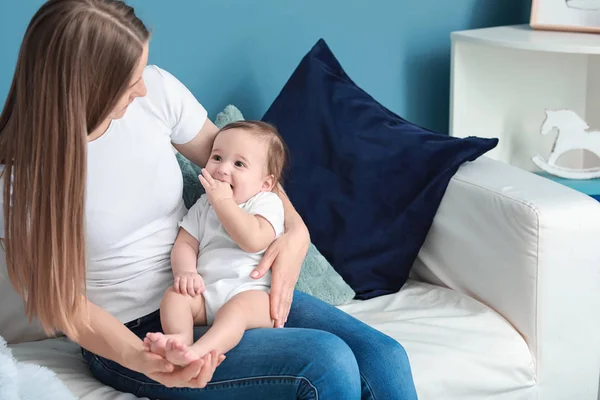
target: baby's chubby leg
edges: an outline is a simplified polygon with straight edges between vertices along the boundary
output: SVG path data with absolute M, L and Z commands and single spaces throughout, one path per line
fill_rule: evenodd
M 164 294 L 160 307 L 161 323 L 164 333 L 148 333 L 145 340 L 145 344 L 150 351 L 164 356 L 176 365 L 186 365 L 200 357 L 197 353 L 189 351 L 189 347 L 193 342 L 193 326 L 199 326 L 206 325 L 206 317 L 204 297 L 200 294 L 193 297 L 185 294 L 178 293 L 172 286 Z
M 273 322 L 270 315 L 270 298 L 268 293 L 258 290 L 250 290 L 239 293 L 233 297 L 219 309 L 215 316 L 214 323 L 206 333 L 189 348 L 201 356 L 215 349 L 218 354 L 224 354 L 236 346 L 240 341 L 245 331 L 251 329 L 273 327 Z

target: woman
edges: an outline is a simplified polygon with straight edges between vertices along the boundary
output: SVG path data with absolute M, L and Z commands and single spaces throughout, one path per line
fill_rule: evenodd
M 214 352 L 180 370 L 159 356 L 145 351 L 140 337 L 161 327 L 157 311 L 162 292 L 173 283 L 168 257 L 183 213 L 182 178 L 170 144 L 197 164 L 204 166 L 217 130 L 193 95 L 173 76 L 158 67 L 147 66 L 149 33 L 130 7 L 116 0 L 50 0 L 34 15 L 24 38 L 8 98 L 0 118 L 0 157 L 4 166 L 3 220 L 8 269 L 11 281 L 25 300 L 28 315 L 38 317 L 47 331 L 62 331 L 80 346 L 93 375 L 108 386 L 143 397 L 166 399 L 231 399 L 235 398 L 304 399 L 415 399 L 416 394 L 406 353 L 397 342 L 331 306 L 293 290 L 309 241 L 307 230 L 282 190 L 277 191 L 284 202 L 286 233 L 270 247 L 256 272 L 260 276 L 272 268 L 271 314 L 279 329 L 258 329 L 247 332 L 239 345 L 225 356 Z

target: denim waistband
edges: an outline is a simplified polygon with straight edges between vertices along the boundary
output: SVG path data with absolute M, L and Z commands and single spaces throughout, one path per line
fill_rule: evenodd
M 160 310 L 156 310 L 156 311 L 126 323 L 124 325 L 131 330 L 136 328 L 147 322 L 154 320 L 159 317 Z

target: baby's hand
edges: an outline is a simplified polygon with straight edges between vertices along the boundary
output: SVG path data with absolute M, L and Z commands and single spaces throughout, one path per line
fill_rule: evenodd
M 227 199 L 231 199 L 233 196 L 232 188 L 229 184 L 218 180 L 213 179 L 206 169 L 202 169 L 202 173 L 199 177 L 199 179 L 206 192 L 209 202 L 213 206 L 220 201 Z
M 198 273 L 194 272 L 186 272 L 178 274 L 174 278 L 174 288 L 176 292 L 193 297 L 202 293 L 205 291 L 205 285 L 202 277 Z

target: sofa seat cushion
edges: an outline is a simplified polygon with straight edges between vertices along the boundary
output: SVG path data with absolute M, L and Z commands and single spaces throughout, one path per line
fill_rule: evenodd
M 368 300 L 354 300 L 340 308 L 366 323 L 397 339 L 408 352 L 420 400 L 471 400 L 487 398 L 510 400 L 531 398 L 535 386 L 533 361 L 525 341 L 510 324 L 496 313 L 482 304 L 455 291 L 424 283 L 409 280 L 400 292 Z M 89 373 L 78 347 L 64 338 L 11 345 L 15 359 L 45 365 L 55 372 L 76 396 L 83 400 L 135 400 L 135 396 L 118 392 L 96 381 Z
M 477 400 L 490 398 L 501 400 L 531 399 L 535 388 L 535 375 L 533 358 L 523 337 L 501 316 L 480 302 L 452 290 L 410 279 L 400 292 L 364 301 L 355 300 L 339 308 L 392 337 L 404 346 L 408 354 L 418 394 L 420 400 Z

